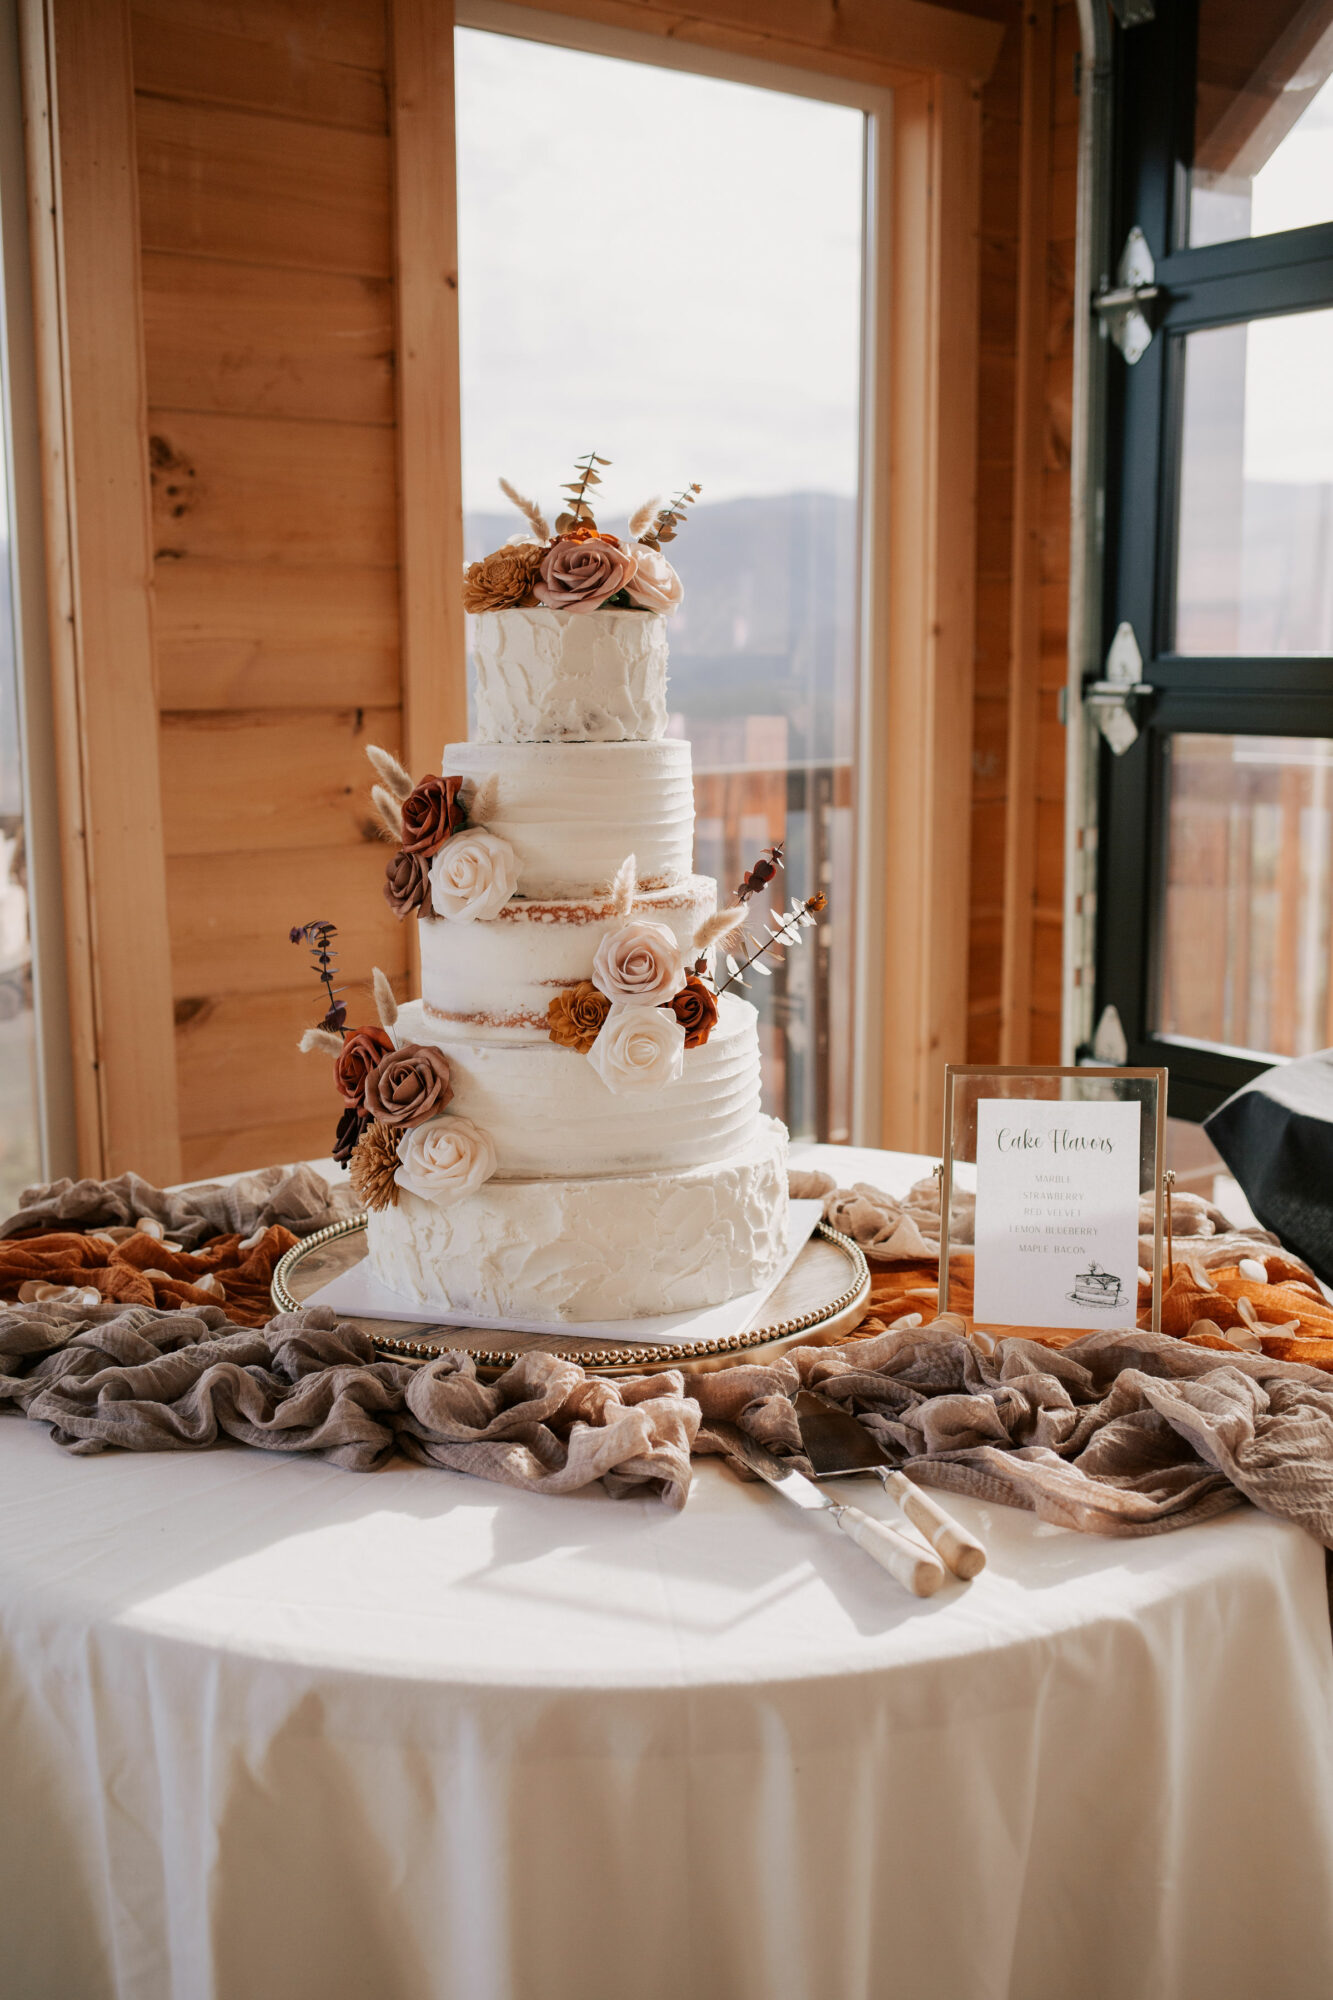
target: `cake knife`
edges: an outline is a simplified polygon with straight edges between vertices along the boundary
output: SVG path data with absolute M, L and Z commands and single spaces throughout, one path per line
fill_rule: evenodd
M 923 1534 L 948 1567 L 962 1579 L 971 1579 L 985 1567 L 987 1556 L 983 1545 L 948 1514 L 935 1500 L 889 1464 L 874 1439 L 850 1412 L 830 1406 L 804 1389 L 798 1393 L 795 1406 L 803 1444 L 817 1480 L 873 1470 L 911 1522 Z
M 725 1445 L 726 1451 L 798 1507 L 832 1514 L 839 1528 L 908 1590 L 920 1597 L 931 1596 L 945 1580 L 945 1566 L 935 1554 L 864 1511 L 823 1494 L 809 1478 L 747 1437 L 735 1424 L 711 1421 L 707 1427 Z

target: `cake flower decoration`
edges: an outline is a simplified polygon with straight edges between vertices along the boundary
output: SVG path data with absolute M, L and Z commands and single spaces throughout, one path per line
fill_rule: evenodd
M 415 1125 L 400 1140 L 395 1181 L 400 1188 L 443 1206 L 475 1192 L 495 1174 L 498 1160 L 491 1136 L 464 1115 L 448 1115 Z
M 404 851 L 427 859 L 439 852 L 449 838 L 466 826 L 468 815 L 461 793 L 464 780 L 459 776 L 428 776 L 419 782 L 401 804 L 401 845 Z
M 718 1019 L 718 998 L 699 976 L 691 973 L 682 989 L 663 1005 L 669 1008 L 684 1031 L 684 1049 L 689 1050 L 705 1045 Z
M 549 1003 L 547 1012 L 549 1039 L 580 1054 L 587 1054 L 592 1047 L 609 1012 L 611 1003 L 590 981 L 585 980 L 556 994 Z
M 458 834 L 446 842 L 432 862 L 430 874 L 431 901 L 438 916 L 460 922 L 492 920 L 517 891 L 517 871 L 512 847 L 502 837 L 478 828 Z
M 673 932 L 664 925 L 647 919 L 632 919 L 603 937 L 594 956 L 592 982 L 614 1006 L 624 1004 L 655 1006 L 671 1000 L 685 982 L 684 952 Z
M 421 1123 L 445 1109 L 453 1095 L 450 1064 L 440 1049 L 432 1045 L 405 1043 L 387 1053 L 366 1080 L 363 1102 L 365 1111 L 377 1122 L 391 1127 L 404 1127 Z
M 671 1011 L 659 1005 L 625 1005 L 613 1007 L 587 1058 L 609 1090 L 616 1094 L 663 1089 L 681 1077 L 686 1033 Z
M 636 567 L 633 579 L 627 587 L 632 606 L 656 613 L 670 614 L 683 599 L 683 586 L 678 575 L 661 551 L 641 542 L 635 546 Z
M 549 609 L 586 613 L 595 610 L 633 582 L 637 566 L 636 557 L 614 538 L 594 531 L 577 531 L 556 541 L 543 556 L 533 590 L 537 601 Z

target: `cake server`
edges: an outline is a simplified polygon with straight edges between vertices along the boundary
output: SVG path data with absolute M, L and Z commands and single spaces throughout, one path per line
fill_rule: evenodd
M 839 1528 L 908 1590 L 920 1597 L 931 1596 L 945 1580 L 945 1568 L 937 1556 L 883 1522 L 853 1506 L 831 1499 L 803 1474 L 759 1445 L 730 1423 L 713 1422 L 708 1427 L 725 1445 L 729 1454 L 749 1468 L 798 1508 L 832 1514 Z
M 921 1532 L 953 1574 L 968 1580 L 984 1569 L 987 1559 L 984 1546 L 949 1515 L 935 1500 L 889 1464 L 873 1438 L 856 1418 L 844 1410 L 833 1408 L 804 1389 L 797 1396 L 795 1407 L 803 1444 L 817 1480 L 873 1470 L 909 1520 Z

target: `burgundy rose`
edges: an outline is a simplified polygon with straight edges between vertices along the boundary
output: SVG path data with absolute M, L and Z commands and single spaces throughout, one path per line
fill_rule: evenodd
M 379 1123 L 399 1128 L 416 1124 L 443 1111 L 453 1096 L 450 1065 L 441 1050 L 429 1045 L 404 1044 L 385 1056 L 366 1079 L 364 1107 Z
M 685 1032 L 685 1049 L 690 1049 L 701 1046 L 707 1042 L 718 1017 L 718 1000 L 714 992 L 692 973 L 687 979 L 685 986 L 664 1004 L 674 1015 Z
M 467 824 L 466 808 L 460 795 L 463 782 L 462 776 L 437 777 L 429 776 L 421 781 L 402 804 L 403 851 L 428 859 L 436 853 L 450 836 Z
M 429 858 L 400 848 L 386 865 L 384 891 L 385 899 L 399 920 L 410 913 L 428 918 L 436 915 L 430 897 Z
M 350 1105 L 342 1114 L 339 1120 L 332 1152 L 333 1159 L 340 1164 L 346 1165 L 355 1151 L 363 1133 L 371 1121 L 366 1113 Z
M 366 1079 L 393 1046 L 390 1036 L 380 1026 L 368 1026 L 354 1030 L 344 1038 L 341 1052 L 335 1062 L 335 1079 L 337 1087 L 345 1102 L 359 1110 L 363 1109 Z
M 622 548 L 613 538 L 586 535 L 560 538 L 544 555 L 533 589 L 537 600 L 548 608 L 584 612 L 595 610 L 608 598 L 632 582 L 637 566 L 635 554 Z

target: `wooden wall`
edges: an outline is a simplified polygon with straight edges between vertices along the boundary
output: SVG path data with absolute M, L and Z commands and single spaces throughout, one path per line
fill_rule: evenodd
M 378 0 L 135 0 L 132 30 L 153 535 L 154 636 L 183 1170 L 198 1175 L 327 1152 L 335 1109 L 325 1064 L 295 1056 L 297 1034 L 318 1012 L 318 989 L 289 927 L 319 917 L 339 923 L 347 972 L 365 981 L 374 962 L 405 981 L 408 939 L 379 894 L 384 852 L 368 814 L 366 742 L 400 748 L 394 266 L 388 25 Z
M 1077 18 L 1073 0 L 1031 0 L 1011 11 L 1010 26 L 983 99 L 978 552 L 975 704 L 971 788 L 972 846 L 968 1060 L 1051 1063 L 1060 1061 L 1064 754 L 1058 699 L 1066 674 L 1078 96 L 1076 92 Z

